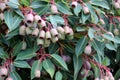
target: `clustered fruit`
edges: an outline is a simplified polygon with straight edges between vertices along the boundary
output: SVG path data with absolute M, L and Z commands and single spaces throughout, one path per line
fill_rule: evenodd
M 114 5 L 115 9 L 120 9 L 120 0 L 115 1 L 113 3 L 113 7 Z

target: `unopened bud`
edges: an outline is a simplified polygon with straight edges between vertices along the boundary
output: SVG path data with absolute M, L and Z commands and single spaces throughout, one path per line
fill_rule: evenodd
M 38 36 L 39 33 L 39 29 L 37 28 L 35 28 L 32 33 L 33 36 Z
M 84 61 L 85 69 L 90 70 L 91 69 L 91 65 L 88 61 Z
M 70 41 L 71 40 L 75 37 L 72 35 L 67 35 L 67 37 Z
M 51 35 L 50 31 L 47 31 L 45 34 L 47 40 L 50 40 L 51 39 Z
M 25 15 L 26 19 L 27 24 L 28 23 L 32 23 L 34 21 L 34 17 L 32 13 L 28 13 L 30 14 Z
M 103 19 L 100 19 L 100 22 L 103 26 L 105 23 Z
M 120 0 L 118 0 L 117 1 L 120 5 Z
M 35 22 L 41 23 L 41 17 L 39 15 L 35 15 L 34 18 Z
M 72 62 L 71 61 L 71 57 L 68 55 L 62 55 L 63 60 L 68 63 Z
M 69 28 L 70 32 L 69 36 L 73 36 L 74 34 L 73 29 L 71 28 Z
M 110 77 L 106 76 L 105 75 L 104 80 L 109 80 L 109 78 Z
M 95 78 L 95 80 L 99 80 L 99 78 Z
M 50 31 L 50 32 L 53 37 L 57 37 L 58 35 L 58 33 L 56 29 L 54 28 L 53 27 Z
M 40 70 L 36 70 L 35 72 L 35 76 L 36 78 L 40 78 L 41 74 Z
M 73 8 L 77 7 L 77 3 L 78 5 L 77 1 L 73 1 L 71 4 L 72 8 Z
M 31 27 L 26 27 L 26 33 L 27 35 L 31 35 L 32 34 L 32 30 Z
M 8 77 L 8 78 L 5 79 L 7 80 L 13 80 L 13 78 L 12 77 Z
M 65 34 L 69 35 L 70 34 L 70 30 L 69 26 L 65 26 L 64 28 L 65 32 Z
M 46 26 L 46 22 L 45 21 L 41 19 L 41 22 L 38 22 L 39 27 L 41 28 Z
M 40 39 L 44 39 L 45 37 L 45 31 L 43 30 L 42 29 L 39 33 L 39 37 Z
M 83 6 L 83 11 L 85 14 L 89 14 L 90 12 L 88 7 L 87 6 Z
M 89 55 L 89 53 L 90 55 L 92 50 L 90 45 L 87 45 L 85 48 L 84 53 Z
M 27 43 L 24 41 L 23 40 L 22 50 L 25 50 L 27 46 Z
M 51 12 L 54 13 L 58 13 L 58 10 L 56 5 L 55 4 L 51 4 Z
M 20 26 L 19 31 L 20 36 L 21 35 L 25 35 L 26 30 L 26 26 L 25 25 L 21 25 L 23 26 Z
M 58 25 L 57 30 L 60 34 L 64 34 L 65 30 L 60 26 L 59 27 Z
M 44 40 L 39 38 L 37 40 L 37 45 L 42 46 L 44 44 Z
M 116 27 L 114 30 L 114 33 L 116 36 L 119 35 L 119 31 Z
M 120 4 L 118 2 L 114 2 L 113 4 L 115 8 L 116 9 L 120 9 Z
M 59 32 L 58 37 L 63 40 L 65 39 L 65 34 L 60 34 Z
M 0 13 L 0 20 L 2 20 L 3 22 L 4 18 L 4 14 L 2 13 Z
M 44 42 L 44 47 L 49 47 L 50 43 L 50 40 L 46 40 L 46 38 Z
M 6 4 L 4 3 L 0 3 L 0 10 L 4 11 L 5 7 L 6 9 Z
M 8 74 L 8 69 L 4 67 L 1 67 L 0 71 L 0 75 L 3 76 L 7 76 Z
M 52 40 L 53 43 L 56 43 L 58 41 L 58 37 L 53 37 Z

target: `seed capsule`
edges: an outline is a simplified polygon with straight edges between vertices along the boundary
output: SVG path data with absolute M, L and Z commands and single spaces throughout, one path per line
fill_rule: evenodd
M 65 31 L 60 25 L 59 27 L 58 25 L 57 30 L 60 34 L 64 34 L 65 32 Z
M 58 13 L 58 10 L 56 5 L 55 4 L 51 4 L 51 12 L 54 13 Z
M 39 33 L 39 37 L 40 39 L 44 39 L 45 37 L 45 31 L 43 30 L 42 29 Z
M 35 76 L 36 78 L 40 78 L 41 74 L 40 70 L 36 70 L 35 72 Z
M 114 33 L 116 36 L 119 35 L 119 31 L 116 27 L 114 30 Z
M 32 33 L 32 35 L 37 37 L 39 33 L 39 29 L 37 28 L 35 28 Z
M 88 55 L 92 53 L 91 52 L 92 50 L 90 45 L 87 45 L 85 48 L 84 53 Z
M 23 25 L 21 27 L 20 25 L 19 31 L 19 35 L 23 35 L 24 36 L 26 31 L 26 27 L 27 26 Z
M 87 6 L 83 6 L 83 11 L 85 14 L 89 14 L 90 12 Z
M 35 15 L 34 18 L 35 22 L 37 22 L 41 23 L 41 17 L 39 15 Z
M 53 37 L 52 40 L 53 43 L 56 43 L 58 41 L 58 37 Z
M 37 45 L 40 46 L 42 46 L 44 44 L 44 40 L 43 39 L 39 39 L 38 37 L 37 41 Z
M 32 29 L 30 27 L 26 27 L 26 33 L 27 35 L 31 35 L 32 33 Z
M 4 67 L 3 66 L 0 70 L 0 75 L 3 76 L 7 76 L 8 74 L 8 69 Z
M 49 32 L 48 30 L 45 34 L 47 40 L 50 40 L 51 38 L 50 30 Z
M 73 8 L 77 7 L 77 3 L 78 5 L 77 1 L 73 1 L 71 4 L 72 8 Z
M 100 22 L 103 26 L 105 23 L 103 19 L 100 19 Z
M 27 43 L 24 41 L 23 40 L 22 50 L 25 50 L 27 46 Z
M 53 27 L 50 31 L 50 32 L 53 37 L 57 37 L 58 35 L 58 33 L 56 29 L 54 28 Z
M 65 34 L 69 35 L 70 33 L 70 28 L 67 26 L 64 27 L 65 33 Z
M 30 14 L 25 15 L 26 19 L 27 24 L 28 23 L 32 23 L 34 21 L 34 17 L 32 13 L 28 13 Z
M 8 78 L 5 79 L 7 80 L 13 80 L 13 78 L 12 77 L 8 77 Z
M 6 9 L 6 4 L 4 3 L 0 3 L 0 10 L 4 11 L 5 7 Z
M 114 2 L 113 4 L 115 8 L 116 9 L 120 9 L 120 4 L 118 2 Z

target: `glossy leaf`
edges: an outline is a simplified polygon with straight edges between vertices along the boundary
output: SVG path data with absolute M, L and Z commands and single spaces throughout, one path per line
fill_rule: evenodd
M 61 72 L 59 71 L 57 72 L 56 72 L 55 76 L 55 80 L 62 80 L 63 76 Z
M 20 68 L 31 68 L 29 64 L 25 61 L 14 61 L 13 65 Z
M 82 9 L 82 7 L 79 3 L 73 10 L 75 15 L 78 16 Z

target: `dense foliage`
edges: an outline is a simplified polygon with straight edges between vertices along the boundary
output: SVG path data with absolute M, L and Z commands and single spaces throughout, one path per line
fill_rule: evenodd
M 0 80 L 118 80 L 120 76 L 120 49 L 119 51 L 120 45 L 120 23 L 119 25 L 120 19 L 120 0 L 0 0 Z

